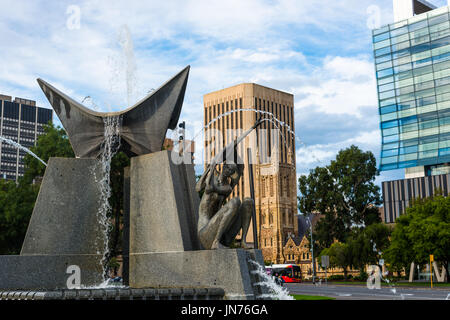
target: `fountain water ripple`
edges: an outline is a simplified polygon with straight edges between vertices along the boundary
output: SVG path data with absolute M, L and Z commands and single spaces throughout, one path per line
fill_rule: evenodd
M 43 164 L 46 166 L 47 166 L 47 164 L 35 154 L 31 151 L 25 147 L 24 147 L 18 143 L 10 139 L 0 136 L 0 141 L 2 141 L 15 147 L 29 154 L 38 160 Z

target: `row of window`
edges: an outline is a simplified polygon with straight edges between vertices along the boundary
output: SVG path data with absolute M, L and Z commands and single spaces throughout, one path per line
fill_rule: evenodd
M 443 30 L 436 33 L 429 35 L 429 38 L 425 38 L 422 40 L 428 40 L 430 41 L 419 42 L 419 44 L 413 43 L 409 40 L 395 45 L 386 46 L 386 47 L 375 50 L 374 54 L 375 58 L 377 58 L 391 53 L 393 59 L 397 59 L 408 55 L 412 55 L 428 50 L 432 50 L 449 44 L 449 40 L 448 31 Z
M 449 22 L 445 22 L 436 32 L 432 31 L 425 30 L 424 33 L 410 40 L 406 39 L 406 41 L 398 42 L 394 42 L 389 39 L 374 45 L 375 57 L 380 57 L 386 54 L 393 53 L 394 57 L 406 55 L 403 51 L 408 48 L 415 48 L 410 52 L 418 52 L 422 51 L 419 45 L 426 44 L 430 45 L 442 38 L 447 37 L 450 33 L 450 26 Z M 377 63 L 380 61 L 376 61 Z
M 442 150 L 446 149 L 450 147 L 450 140 L 445 140 L 447 141 L 442 141 L 430 143 L 415 145 L 407 147 L 398 148 L 387 150 L 382 151 L 381 156 L 383 158 L 399 155 L 405 155 L 414 153 L 425 152 L 432 150 L 436 150 L 440 149 Z
M 383 144 L 412 139 L 418 138 L 422 138 L 438 134 L 443 134 L 449 132 L 450 132 L 450 125 L 441 125 L 441 126 L 425 129 L 399 133 L 391 135 L 387 135 L 382 137 Z
M 436 25 L 444 22 L 449 20 L 448 12 L 447 8 L 441 8 L 442 11 L 438 10 L 434 10 L 428 13 L 428 17 L 420 15 L 412 18 L 408 20 L 398 22 L 394 24 L 387 25 L 381 28 L 373 30 L 374 38 L 373 36 L 373 41 L 376 42 L 382 41 L 388 38 L 394 37 L 410 32 L 414 32 L 428 26 Z
M 437 149 L 420 152 L 408 154 L 389 157 L 383 158 L 381 158 L 381 164 L 383 165 L 401 162 L 404 162 L 424 159 L 431 158 L 450 156 L 450 148 L 444 148 L 442 149 Z
M 400 110 L 404 110 L 416 107 L 420 107 L 432 104 L 441 103 L 449 100 L 450 85 L 445 85 L 443 86 L 435 87 L 419 91 L 416 91 L 398 96 L 388 99 L 379 102 L 380 108 L 396 105 Z M 387 112 L 383 112 L 384 115 Z
M 402 88 L 388 90 L 383 92 L 379 93 L 379 99 L 385 99 L 395 97 L 400 97 L 399 101 L 404 99 L 404 97 L 410 97 L 420 98 L 420 96 L 425 97 L 429 95 L 438 93 L 439 94 L 447 92 L 446 89 L 450 89 L 450 87 L 442 87 L 450 84 L 450 77 L 449 77 L 423 82 L 413 85 L 401 87 Z M 434 92 L 427 89 L 433 89 L 436 88 L 438 89 Z M 416 94 L 412 95 L 407 95 L 412 93 L 418 93 L 419 97 Z M 429 90 L 427 91 L 421 91 L 423 90 Z
M 450 132 L 450 125 L 442 125 L 444 126 L 435 127 L 427 129 L 417 131 L 413 131 L 402 133 L 385 136 L 382 137 L 382 144 L 386 144 L 399 141 L 426 137 L 433 135 L 446 133 Z
M 396 126 L 392 128 L 386 129 L 382 129 L 382 136 L 384 137 L 389 136 L 395 134 L 405 134 L 409 132 L 416 132 L 415 136 L 427 136 L 423 133 L 433 132 L 437 131 L 439 134 L 439 130 L 428 130 L 433 129 L 440 127 L 445 128 L 447 130 L 446 126 L 450 125 L 450 117 L 444 117 L 446 118 L 441 118 L 433 120 L 426 121 L 418 123 L 414 123 L 406 125 L 400 126 Z
M 405 62 L 401 60 L 402 64 L 397 66 L 398 60 L 394 61 L 389 61 L 381 64 L 376 68 L 379 68 L 377 72 L 377 80 L 388 76 L 392 76 L 397 74 L 404 73 L 401 77 L 403 79 L 409 78 L 405 72 L 416 69 L 424 67 L 429 66 L 450 60 L 450 45 L 440 48 L 434 54 L 430 51 L 425 51 L 413 57 L 408 56 L 406 60 L 410 60 L 413 62 Z
M 433 86 L 437 86 L 444 85 L 450 78 L 450 69 L 441 70 L 437 72 L 433 72 L 431 66 L 430 68 L 431 72 L 423 74 L 423 73 L 412 77 L 380 85 L 378 87 L 379 93 L 395 89 L 399 89 L 410 86 L 415 85 L 417 86 L 417 90 L 425 89 L 428 86 L 432 85 L 431 81 L 435 81 Z M 399 95 L 404 94 L 400 90 Z
M 409 71 L 420 68 L 433 65 L 437 67 L 433 71 L 438 71 L 448 69 L 438 64 L 448 62 L 449 58 L 450 46 L 446 49 L 447 52 L 431 57 L 431 51 L 426 51 L 422 53 L 422 57 L 426 57 L 420 60 L 398 66 L 392 67 L 387 68 L 376 72 L 377 79 L 388 77 L 400 74 L 398 79 L 401 80 L 412 77 L 412 73 L 406 73 Z M 450 43 L 450 37 L 449 39 L 449 45 Z
M 435 78 L 439 78 L 444 77 L 448 75 L 448 73 L 446 73 L 450 67 L 450 61 L 447 60 L 442 62 L 431 65 L 429 65 L 398 73 L 393 74 L 383 78 L 378 78 L 377 81 L 378 87 L 392 82 L 405 83 L 401 81 L 410 81 L 409 79 L 433 73 Z
M 431 104 L 423 106 L 400 110 L 385 114 L 380 115 L 380 122 L 383 123 L 403 119 L 415 116 L 420 116 L 418 117 L 427 116 L 430 114 L 436 114 L 437 112 L 442 113 L 448 109 L 449 109 L 450 101 L 440 103 L 436 104 Z M 382 128 L 385 128 L 383 124 Z
M 387 45 L 384 43 L 388 42 L 390 44 L 398 44 L 409 40 L 413 41 L 419 39 L 423 37 L 449 28 L 449 22 L 448 15 L 442 15 L 440 21 L 436 21 L 429 26 L 424 26 L 421 28 L 413 30 L 406 32 L 396 34 L 392 34 L 388 32 L 377 35 L 373 37 L 374 48 L 377 49 Z M 394 29 L 393 33 L 397 32 Z M 402 30 L 405 31 L 405 29 Z

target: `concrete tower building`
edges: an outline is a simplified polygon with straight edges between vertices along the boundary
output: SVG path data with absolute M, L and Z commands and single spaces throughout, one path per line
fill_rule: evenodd
M 277 263 L 285 262 L 288 258 L 283 256 L 283 248 L 288 239 L 298 233 L 295 157 L 295 138 L 284 125 L 280 127 L 280 131 L 276 131 L 276 124 L 266 120 L 260 127 L 249 135 L 239 147 L 238 154 L 245 164 L 245 170 L 240 182 L 233 192 L 233 196 L 237 196 L 242 199 L 250 196 L 247 148 L 251 147 L 255 193 L 256 221 L 257 226 L 258 244 L 263 253 L 265 260 Z M 209 126 L 205 133 L 205 163 L 208 165 L 217 152 L 246 130 L 250 128 L 261 115 L 248 109 L 253 109 L 270 112 L 279 120 L 285 122 L 294 132 L 294 104 L 293 95 L 288 93 L 251 83 L 244 83 L 204 95 L 204 124 Z M 253 231 L 251 226 L 246 240 L 253 244 Z M 211 123 L 216 117 L 233 110 L 238 111 L 229 114 Z M 271 118 L 268 114 L 263 118 Z
M 16 97 L 13 101 L 11 96 L 4 95 L 0 95 L 0 136 L 14 141 L 27 148 L 34 146 L 37 140 L 38 136 L 44 133 L 43 126 L 52 120 L 53 111 L 49 109 L 37 107 L 35 101 Z M 24 164 L 23 160 L 26 153 L 4 142 L 0 144 L 0 178 L 17 181 L 19 177 L 22 177 L 24 173 Z

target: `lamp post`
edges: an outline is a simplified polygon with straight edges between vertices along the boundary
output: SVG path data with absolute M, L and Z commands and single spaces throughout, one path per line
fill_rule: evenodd
M 309 215 L 309 220 L 307 220 L 310 226 L 311 234 L 311 254 L 312 260 L 313 278 L 313 283 L 315 283 L 316 273 L 315 263 L 314 256 L 314 250 L 313 233 L 312 216 L 312 214 Z

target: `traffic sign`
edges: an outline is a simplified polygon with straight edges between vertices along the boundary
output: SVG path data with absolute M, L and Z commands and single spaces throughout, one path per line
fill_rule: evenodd
M 329 256 L 325 255 L 323 256 L 321 256 L 321 264 L 323 268 L 328 268 L 329 266 Z

